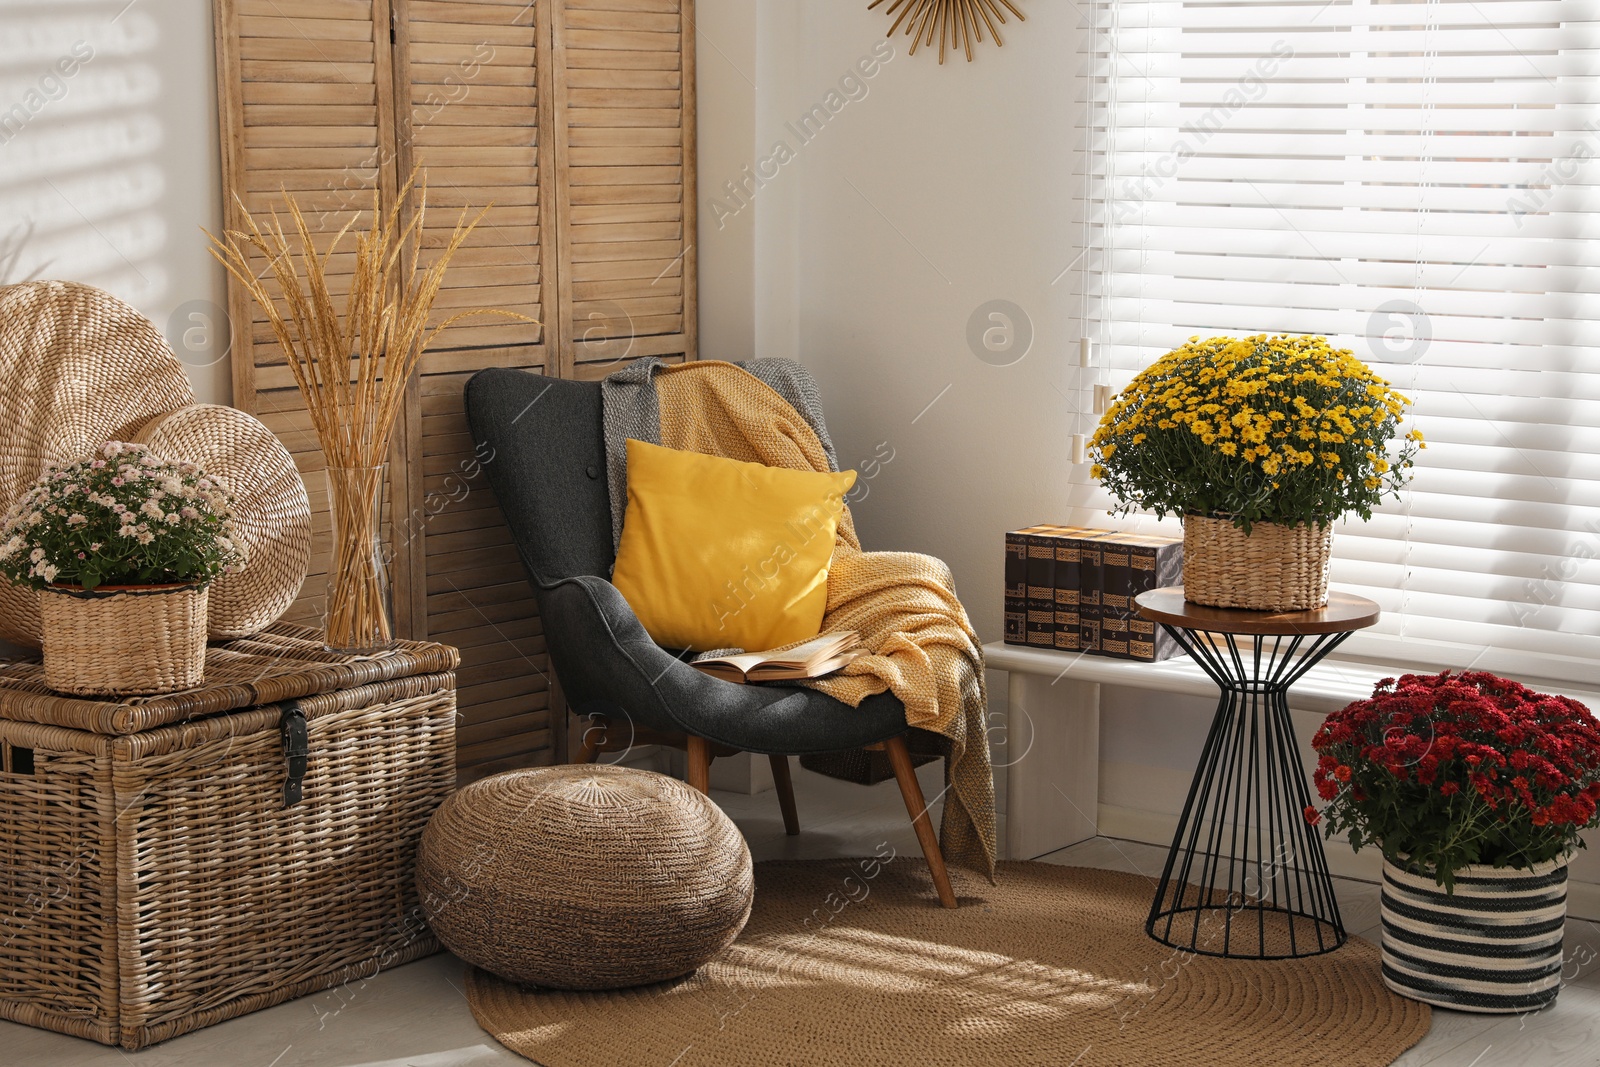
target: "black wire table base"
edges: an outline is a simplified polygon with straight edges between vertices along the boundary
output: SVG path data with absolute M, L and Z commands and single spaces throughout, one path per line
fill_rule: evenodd
M 1318 831 L 1303 815 L 1312 802 L 1290 718 L 1287 696 L 1290 687 L 1350 634 L 1259 636 L 1242 648 L 1237 635 L 1179 628 L 1162 624 L 1217 684 L 1222 694 L 1195 773 L 1145 928 L 1156 941 L 1195 954 L 1230 958 L 1279 959 L 1316 955 L 1338 948 L 1347 939 Z

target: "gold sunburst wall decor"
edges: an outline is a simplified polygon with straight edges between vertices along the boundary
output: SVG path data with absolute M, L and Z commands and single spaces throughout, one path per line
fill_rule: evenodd
M 937 36 L 940 64 L 944 63 L 947 50 L 964 49 L 968 63 L 972 61 L 974 43 L 983 43 L 986 29 L 998 47 L 1004 44 L 998 27 L 1007 23 L 1007 11 L 1021 23 L 1026 17 L 1008 0 L 888 0 L 887 15 L 897 15 L 887 34 L 890 38 L 904 25 L 904 33 L 912 38 L 909 54 L 914 55 L 919 46 L 931 46 Z M 887 0 L 875 0 L 867 6 L 869 10 L 877 8 Z

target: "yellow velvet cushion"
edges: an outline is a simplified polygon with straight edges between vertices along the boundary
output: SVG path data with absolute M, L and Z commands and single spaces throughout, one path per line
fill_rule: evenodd
M 730 647 L 762 652 L 817 635 L 826 605 L 826 582 L 845 493 L 853 486 L 856 472 L 822 473 L 769 467 L 627 440 L 628 497 L 613 581 L 653 639 L 662 646 L 700 651 Z

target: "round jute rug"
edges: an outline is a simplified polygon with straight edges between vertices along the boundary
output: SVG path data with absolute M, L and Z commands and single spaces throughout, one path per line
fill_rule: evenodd
M 840 1065 L 1040 1065 L 1044 1067 L 1238 1065 L 1386 1065 L 1422 1038 L 1430 1028 L 1429 1008 L 1391 993 L 1381 984 L 1378 948 L 1355 938 L 1333 954 L 1293 961 L 1226 961 L 1174 950 L 1149 939 L 1142 930 L 1154 888 L 1149 878 L 1037 863 L 1001 863 L 996 885 L 958 873 L 959 911 L 940 909 L 920 860 L 902 856 L 877 860 L 763 863 L 756 866 L 755 909 L 737 942 L 687 979 L 611 993 L 567 993 L 526 989 L 474 970 L 467 993 L 475 1018 L 504 1045 L 546 1067 L 832 1067 Z

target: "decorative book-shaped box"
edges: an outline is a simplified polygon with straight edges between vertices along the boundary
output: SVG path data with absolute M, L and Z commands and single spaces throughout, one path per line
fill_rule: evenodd
M 1006 534 L 1005 642 L 1154 662 L 1182 654 L 1175 640 L 1158 625 L 1139 616 L 1133 601 L 1140 592 L 1181 583 L 1182 539 L 1042 523 Z

